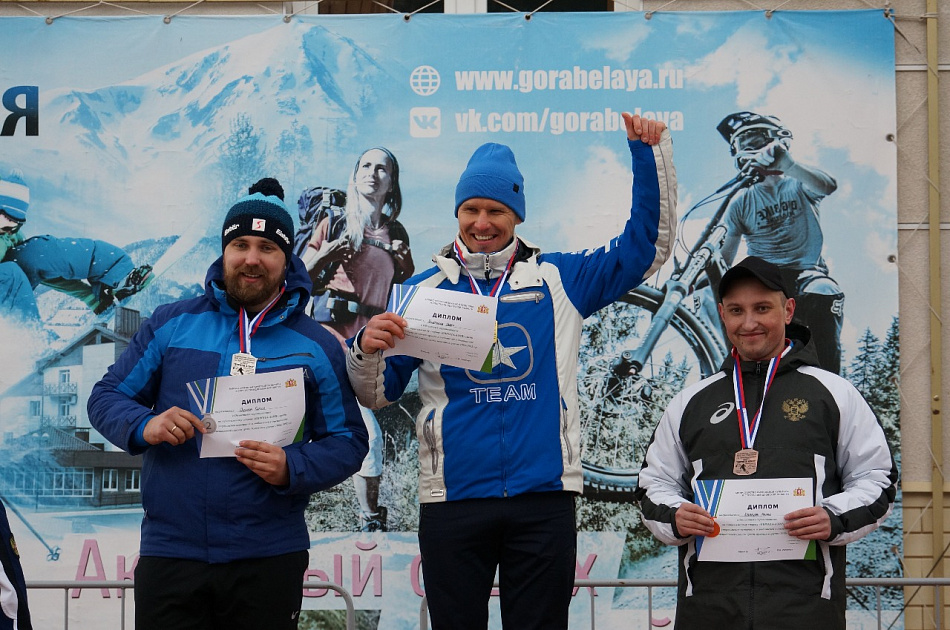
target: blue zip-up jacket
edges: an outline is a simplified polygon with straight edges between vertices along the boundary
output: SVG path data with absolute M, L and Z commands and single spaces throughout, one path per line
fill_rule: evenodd
M 354 342 L 347 356 L 347 369 L 361 404 L 377 409 L 399 399 L 416 369 L 422 407 L 416 425 L 420 457 L 420 502 L 433 502 L 511 496 L 532 492 L 555 491 L 583 492 L 576 374 L 583 319 L 618 299 L 656 271 L 669 257 L 675 232 L 676 183 L 669 132 L 664 130 L 660 143 L 652 147 L 637 140 L 628 142 L 633 159 L 632 209 L 622 233 L 600 248 L 580 252 L 542 254 L 536 247 L 518 238 L 504 251 L 493 254 L 466 254 L 466 268 L 453 256 L 451 244 L 434 257 L 436 265 L 406 283 L 470 293 L 469 269 L 486 295 L 497 278 L 517 246 L 518 252 L 507 281 L 498 291 L 497 338 L 491 373 L 476 372 L 406 356 L 382 357 L 382 353 L 364 354 Z
M 309 549 L 310 538 L 303 514 L 311 493 L 337 485 L 357 471 L 367 451 L 367 434 L 345 370 L 344 355 L 338 341 L 304 313 L 312 284 L 300 258 L 291 256 L 284 298 L 266 315 L 252 338 L 252 350 L 260 373 L 303 367 L 305 379 L 306 417 L 302 440 L 284 448 L 291 481 L 284 488 L 270 485 L 233 458 L 198 458 L 200 435 L 182 445 L 141 446 L 140 426 L 152 417 L 174 406 L 194 411 L 185 384 L 203 378 L 230 375 L 231 356 L 239 351 L 238 312 L 228 302 L 222 286 L 222 259 L 215 262 L 207 273 L 204 296 L 159 306 L 132 339 L 129 346 L 93 389 L 87 405 L 91 424 L 115 445 L 133 454 L 144 452 L 142 475 L 142 500 L 145 513 L 142 526 L 140 555 L 196 560 L 213 563 L 272 556 Z

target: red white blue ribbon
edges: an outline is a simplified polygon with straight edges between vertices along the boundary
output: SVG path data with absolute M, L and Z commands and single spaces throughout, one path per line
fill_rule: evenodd
M 743 449 L 752 449 L 761 423 L 761 417 L 765 402 L 767 393 L 772 384 L 781 359 L 786 356 L 791 349 L 791 343 L 786 338 L 786 347 L 780 355 L 771 359 L 767 368 L 765 384 L 759 407 L 751 421 L 746 407 L 739 354 L 735 347 L 731 350 L 734 361 L 734 392 L 738 417 L 741 443 Z
M 249 319 L 247 313 L 243 307 L 240 308 L 239 315 L 239 330 L 241 349 L 241 353 L 251 354 L 251 338 L 255 333 L 267 312 L 276 304 L 283 294 L 286 286 L 282 286 L 277 295 L 265 308 L 252 319 Z
M 517 254 L 519 245 L 516 242 L 515 248 L 507 264 L 504 272 L 495 283 L 489 293 L 489 297 L 494 297 L 504 282 L 513 264 L 514 259 Z M 470 273 L 469 272 L 468 277 L 473 293 L 480 295 L 484 295 Z M 460 262 L 464 265 L 465 259 L 457 241 L 453 244 L 457 256 Z

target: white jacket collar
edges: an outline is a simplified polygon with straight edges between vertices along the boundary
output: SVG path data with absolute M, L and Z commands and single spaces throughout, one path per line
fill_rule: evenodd
M 516 261 L 510 272 L 508 282 L 514 290 L 532 286 L 540 286 L 542 282 L 536 259 L 540 253 L 540 249 L 526 240 L 517 237 L 505 248 L 501 251 L 487 254 L 470 252 L 457 235 L 455 243 L 448 244 L 433 257 L 433 261 L 451 283 L 455 284 L 459 282 L 463 268 L 453 251 L 456 242 L 465 259 L 464 264 L 467 273 L 478 279 L 485 279 L 487 270 L 488 278 L 496 278 L 502 275 L 514 250 L 515 244 L 519 242 L 522 249 L 526 248 L 529 253 L 527 260 Z M 518 257 L 523 257 L 523 250 Z

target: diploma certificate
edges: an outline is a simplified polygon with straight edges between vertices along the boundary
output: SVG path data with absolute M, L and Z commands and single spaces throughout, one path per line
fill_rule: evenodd
M 428 287 L 393 285 L 389 309 L 408 321 L 404 339 L 396 339 L 395 347 L 384 351 L 384 356 L 407 355 L 435 362 L 472 370 L 489 372 L 492 368 L 492 351 L 495 341 L 497 298 Z
M 807 478 L 698 480 L 695 487 L 697 502 L 713 516 L 721 531 L 715 536 L 697 537 L 696 545 L 698 561 L 741 562 L 815 558 L 815 542 L 791 537 L 784 528 L 784 516 L 792 511 L 813 506 L 812 480 Z
M 188 391 L 198 407 L 199 415 L 210 432 L 200 435 L 200 457 L 234 457 L 234 451 L 241 440 L 257 440 L 283 447 L 293 442 L 301 432 L 305 415 L 304 375 L 302 367 L 288 370 L 241 376 L 232 376 L 203 379 L 186 384 Z

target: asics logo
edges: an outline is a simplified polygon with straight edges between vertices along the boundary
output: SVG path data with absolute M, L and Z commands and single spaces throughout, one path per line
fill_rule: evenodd
M 735 404 L 732 402 L 726 402 L 721 405 L 712 415 L 710 418 L 710 423 L 715 425 L 721 422 L 731 415 L 735 409 Z

